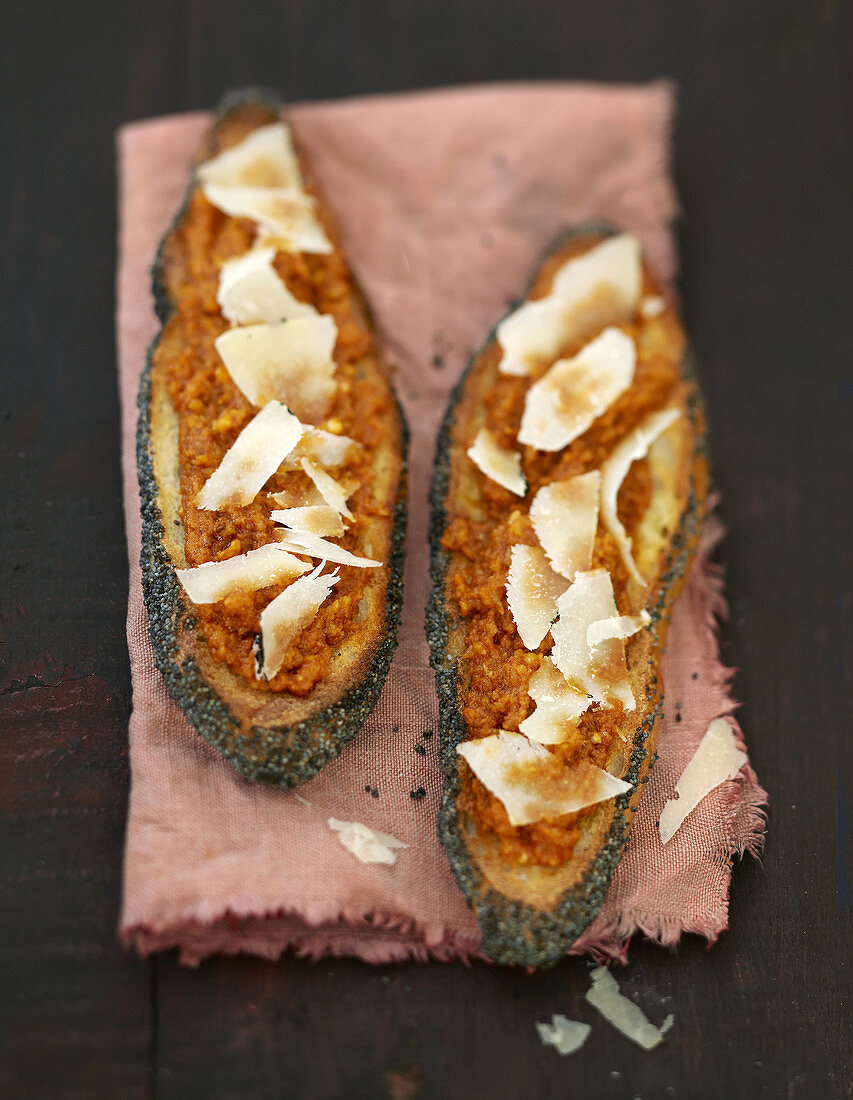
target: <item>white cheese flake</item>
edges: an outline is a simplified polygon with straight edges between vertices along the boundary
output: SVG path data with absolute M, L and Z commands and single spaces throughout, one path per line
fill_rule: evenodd
M 708 793 L 725 781 L 733 778 L 748 761 L 746 754 L 736 745 L 732 728 L 724 718 L 717 718 L 710 723 L 694 755 L 685 768 L 675 787 L 676 798 L 668 800 L 660 813 L 659 828 L 662 843 L 666 845 L 690 813 Z
M 337 327 L 333 317 L 325 315 L 299 317 L 275 324 L 260 324 L 228 330 L 216 339 L 215 347 L 234 382 L 252 404 L 260 406 L 274 400 L 287 404 L 300 419 L 315 422 L 325 416 L 336 390 L 334 378 L 335 364 L 332 355 L 337 337 Z
M 553 280 L 552 293 L 564 300 L 588 298 L 602 284 L 614 289 L 619 300 L 621 313 L 620 322 L 630 320 L 635 312 L 640 293 L 642 278 L 640 245 L 636 237 L 628 233 L 622 233 L 610 237 L 583 254 L 567 261 L 558 271 Z
M 308 489 L 291 489 L 281 492 L 269 494 L 269 498 L 271 502 L 281 509 L 301 507 L 319 506 L 323 505 L 323 499 L 313 486 Z M 289 467 L 287 460 L 280 469 Z
M 218 184 L 226 187 L 247 186 L 262 188 L 293 188 L 301 191 L 302 181 L 289 127 L 282 122 L 276 122 L 255 129 L 239 142 L 198 166 L 197 176 L 201 182 Z
M 570 326 L 566 324 L 565 311 L 561 303 L 549 297 L 523 303 L 519 308 L 498 324 L 496 331 L 496 337 L 503 354 L 498 366 L 499 372 L 506 375 L 521 377 L 529 376 L 538 366 L 551 361 L 568 342 L 565 333 L 570 331 Z
M 478 433 L 472 445 L 466 452 L 468 456 L 485 475 L 511 492 L 521 497 L 526 495 L 527 487 L 521 468 L 521 455 L 517 452 L 509 451 L 499 445 L 493 433 L 483 427 Z
M 354 518 L 347 504 L 348 495 L 341 485 L 315 462 L 308 458 L 302 458 L 301 463 L 302 468 L 329 507 L 348 519 Z
M 606 325 L 617 325 L 630 320 L 636 311 L 641 285 L 640 249 L 637 239 L 627 233 L 610 238 L 578 257 L 568 260 L 555 275 L 550 293 L 546 297 L 525 303 L 497 326 L 496 337 L 504 353 L 498 367 L 502 373 L 522 376 L 530 374 L 537 366 L 553 361 L 564 347 L 590 337 Z
M 295 637 L 312 622 L 320 608 L 339 578 L 337 572 L 321 575 L 322 564 L 306 576 L 301 576 L 269 603 L 260 616 L 262 661 L 257 674 L 259 679 L 272 679 L 280 669 L 288 648 Z
M 632 383 L 637 353 L 633 340 L 618 328 L 607 328 L 572 358 L 558 360 L 527 392 L 518 438 L 520 443 L 549 452 L 563 449 L 587 430 Z
M 529 650 L 536 650 L 544 638 L 557 615 L 557 599 L 567 587 L 566 581 L 554 572 L 541 548 L 521 545 L 511 547 L 511 556 L 506 587 L 507 600 L 519 634 L 525 647 Z
M 226 186 L 211 182 L 202 184 L 204 195 L 210 203 L 229 216 L 249 219 L 257 224 L 259 232 L 257 243 L 262 246 L 271 246 L 282 251 L 294 253 L 330 254 L 332 246 L 317 217 L 313 198 L 294 188 L 271 188 L 255 186 Z
M 328 827 L 337 834 L 342 845 L 363 863 L 377 863 L 392 865 L 396 863 L 398 851 L 409 847 L 409 845 L 388 834 L 375 830 L 361 822 L 345 821 L 329 818 L 327 822 Z
M 642 299 L 640 306 L 640 312 L 643 318 L 648 319 L 652 319 L 662 313 L 666 307 L 666 302 L 664 298 L 659 296 L 649 296 Z
M 590 624 L 587 631 L 587 643 L 592 648 L 598 646 L 601 642 L 613 639 L 627 640 L 651 622 L 651 617 L 646 610 L 642 610 L 638 616 L 615 616 Z
M 197 507 L 206 510 L 217 510 L 250 504 L 265 483 L 277 470 L 286 455 L 293 449 L 303 432 L 303 426 L 284 404 L 271 400 L 245 427 L 196 497 Z
M 344 534 L 344 525 L 340 514 L 337 510 L 325 505 L 293 507 L 270 511 L 270 517 L 274 523 L 280 524 L 292 531 L 302 532 L 318 536 L 338 537 Z
M 286 468 L 299 469 L 303 459 L 307 459 L 326 469 L 337 467 L 345 463 L 352 449 L 359 445 L 351 438 L 343 435 L 339 435 L 308 425 L 304 434 L 296 447 L 286 460 Z
M 196 604 L 205 604 L 217 602 L 229 594 L 239 591 L 253 591 L 294 578 L 308 571 L 310 567 L 276 544 L 268 544 L 246 553 L 222 561 L 208 562 L 195 567 L 176 569 L 176 575 L 190 599 Z
M 536 493 L 530 508 L 530 517 L 537 536 L 554 569 L 570 581 L 578 571 L 590 570 L 598 518 L 600 486 L 600 473 L 595 470 L 584 474 L 545 485 Z
M 546 657 L 531 678 L 528 690 L 529 696 L 537 706 L 534 712 L 520 723 L 518 730 L 531 740 L 544 744 L 558 744 L 564 742 L 577 726 L 577 720 L 590 706 L 591 700 L 588 696 L 573 690 L 550 658 Z
M 551 1045 L 562 1057 L 574 1053 L 582 1047 L 592 1030 L 591 1026 L 585 1023 L 571 1020 L 560 1014 L 552 1014 L 551 1024 L 535 1022 L 536 1030 L 543 1045 Z
M 617 981 L 603 965 L 593 970 L 591 974 L 592 985 L 585 995 L 586 1000 L 613 1026 L 629 1039 L 647 1051 L 655 1048 L 662 1042 L 664 1035 L 672 1028 L 673 1018 L 670 1014 L 659 1028 L 653 1025 L 638 1006 L 621 994 Z
M 260 323 L 275 323 L 303 316 L 318 315 L 314 307 L 295 298 L 273 267 L 275 248 L 252 250 L 223 264 L 220 273 L 217 301 L 225 318 L 233 325 L 248 325 Z
M 318 253 L 330 253 L 332 246 L 316 215 L 314 201 L 304 190 L 288 127 L 281 122 L 255 129 L 239 143 L 198 167 L 197 176 L 208 201 L 230 216 L 248 218 L 258 225 L 260 238 L 284 251 Z
M 502 731 L 494 735 L 462 743 L 456 750 L 466 761 L 478 779 L 503 805 L 513 826 L 523 825 L 576 812 L 629 791 L 630 785 L 583 760 L 565 769 L 547 749 L 521 734 Z
M 259 222 L 254 247 L 271 247 L 278 251 L 293 254 L 301 253 L 310 254 L 332 254 L 333 246 L 315 213 L 313 206 L 306 206 L 302 212 L 298 207 L 294 209 L 292 218 L 282 218 L 278 229 L 271 223 Z M 288 197 L 282 194 L 282 204 L 288 201 Z M 273 213 L 282 208 L 278 206 Z
M 291 552 L 308 556 L 318 560 L 331 562 L 337 564 L 368 568 L 381 566 L 382 562 L 372 559 L 358 556 L 339 546 L 315 535 L 300 531 L 291 531 L 282 539 L 278 545 Z
M 602 620 L 617 617 L 617 611 L 611 578 L 605 569 L 577 573 L 573 583 L 558 601 L 559 617 L 550 629 L 554 643 L 551 657 L 569 684 L 590 695 L 594 701 L 608 706 L 620 702 L 627 712 L 634 710 L 636 705 L 629 682 L 623 641 L 619 638 L 605 639 L 592 648 L 588 640 L 589 627 Z
M 624 562 L 632 578 L 640 585 L 646 584 L 633 559 L 632 542 L 617 514 L 617 500 L 619 489 L 633 462 L 645 457 L 655 440 L 681 416 L 679 408 L 668 408 L 651 414 L 615 447 L 601 467 L 601 516 L 604 524 L 613 536 L 618 546 Z

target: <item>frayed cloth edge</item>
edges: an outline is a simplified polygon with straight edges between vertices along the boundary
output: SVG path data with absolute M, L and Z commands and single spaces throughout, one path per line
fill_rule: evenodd
M 121 930 L 120 939 L 123 945 L 143 956 L 178 948 L 178 962 L 195 968 L 209 956 L 246 954 L 276 961 L 289 949 L 295 956 L 313 961 L 331 957 L 354 957 L 371 964 L 459 960 L 468 966 L 473 959 L 487 960 L 480 950 L 479 933 L 457 933 L 444 928 L 421 927 L 410 920 L 375 912 L 360 914 L 341 911 L 338 920 L 312 925 L 296 912 L 278 912 L 244 917 L 227 912 L 214 921 L 187 920 L 160 929 L 140 923 Z

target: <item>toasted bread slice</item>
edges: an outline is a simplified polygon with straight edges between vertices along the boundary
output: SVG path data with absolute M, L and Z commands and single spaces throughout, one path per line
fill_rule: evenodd
M 379 568 L 339 567 L 340 579 L 308 627 L 292 641 L 280 671 L 266 682 L 258 674 L 259 611 L 287 586 L 275 583 L 245 598 L 197 607 L 188 597 L 175 572 L 276 541 L 283 534 L 269 518 L 275 494 L 313 491 L 298 461 L 276 472 L 249 507 L 202 512 L 195 501 L 199 487 L 257 409 L 231 381 L 212 344 L 216 336 L 228 328 L 215 299 L 221 263 L 252 248 L 255 226 L 244 218 L 231 217 L 207 202 L 195 173 L 182 207 L 161 246 L 154 269 L 154 292 L 162 329 L 151 348 L 140 386 L 137 449 L 143 523 L 142 574 L 155 658 L 169 690 L 195 728 L 246 777 L 286 788 L 310 778 L 356 734 L 378 699 L 394 650 L 402 596 L 402 567 L 406 509 L 405 488 L 406 426 L 365 304 L 344 263 L 334 230 L 303 165 L 299 164 L 320 223 L 333 248 L 327 256 L 275 255 L 276 268 L 292 294 L 337 318 L 338 334 L 334 355 L 337 392 L 321 425 L 356 440 L 357 468 L 340 465 L 328 472 L 347 484 L 352 521 L 340 544 L 353 553 L 380 561 Z M 198 156 L 201 163 L 234 146 L 255 130 L 280 120 L 280 105 L 266 93 L 251 91 L 227 96 Z M 210 448 L 199 464 L 198 450 Z
M 494 333 L 473 359 L 451 397 L 439 438 L 432 490 L 431 544 L 432 592 L 426 621 L 440 700 L 441 754 L 445 783 L 437 828 L 456 878 L 480 924 L 485 952 L 495 961 L 530 966 L 550 965 L 562 957 L 598 912 L 620 855 L 654 754 L 663 697 L 661 663 L 669 618 L 699 540 L 707 494 L 704 419 L 690 356 L 675 310 L 664 302 L 651 272 L 642 268 L 642 298 L 653 317 L 639 311 L 620 328 L 635 340 L 638 367 L 630 387 L 571 445 L 550 454 L 517 444 L 528 487 L 524 499 L 487 479 L 466 453 L 482 426 L 490 427 L 512 450 L 528 388 L 550 365 L 544 362 L 533 377 L 510 377 L 498 370 L 503 352 Z M 513 733 L 533 708 L 526 691 L 532 673 L 552 648 L 550 632 L 532 653 L 522 644 L 503 592 L 512 540 L 532 543 L 526 517 L 534 492 L 553 479 L 596 469 L 644 417 L 663 406 L 680 413 L 641 462 L 633 464 L 619 497 L 619 515 L 632 539 L 634 560 L 645 583 L 632 578 L 599 514 L 592 565 L 609 568 L 619 615 L 648 614 L 648 623 L 624 645 L 635 710 L 594 706 L 579 719 L 580 733 L 562 759 L 566 770 L 586 759 L 630 785 L 624 794 L 569 814 L 513 827 L 502 802 L 486 789 L 457 751 L 459 744 L 506 730 Z M 528 290 L 527 300 L 540 299 L 550 291 L 554 276 L 567 260 L 584 254 L 612 234 L 606 227 L 586 227 L 565 235 L 547 256 Z M 560 357 L 575 355 L 595 333 L 595 325 L 575 345 L 561 350 Z

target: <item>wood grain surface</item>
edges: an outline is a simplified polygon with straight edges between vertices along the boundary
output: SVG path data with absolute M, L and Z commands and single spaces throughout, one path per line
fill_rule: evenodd
M 3 361 L 0 395 L 0 1095 L 6 1097 L 643 1097 L 849 1097 L 851 566 L 850 492 L 853 331 L 851 168 L 853 21 L 844 0 L 669 0 L 581 5 L 560 0 L 379 0 L 263 2 L 159 0 L 73 5 L 34 0 L 4 16 L 0 86 Z M 684 315 L 700 356 L 712 425 L 713 461 L 730 531 L 723 549 L 733 616 L 723 630 L 724 657 L 733 665 L 751 757 L 772 798 L 766 856 L 735 869 L 729 931 L 711 951 L 694 939 L 672 952 L 637 943 L 619 980 L 656 1021 L 674 1011 L 675 1027 L 662 1048 L 646 1054 L 610 1029 L 583 1003 L 589 964 L 574 959 L 535 977 L 484 965 L 368 966 L 352 961 L 217 959 L 191 972 L 168 956 L 143 961 L 122 954 L 116 940 L 128 775 L 126 737 L 131 690 L 124 632 L 128 574 L 121 508 L 113 330 L 115 243 L 114 129 L 125 120 L 212 104 L 231 85 L 266 82 L 292 101 L 504 78 L 649 79 L 665 74 L 680 82 L 675 174 L 685 213 L 680 226 Z M 594 1023 L 587 1046 L 568 1060 L 541 1046 L 532 1025 L 554 1012 Z

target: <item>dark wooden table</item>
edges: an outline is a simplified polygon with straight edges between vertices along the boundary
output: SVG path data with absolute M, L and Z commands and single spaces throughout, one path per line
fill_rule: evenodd
M 850 461 L 853 329 L 853 242 L 850 195 L 851 9 L 844 1 L 648 0 L 643 5 L 534 0 L 360 0 L 245 3 L 199 0 L 62 3 L 17 4 L 2 32 L 2 393 L 0 401 L 0 1095 L 7 1097 L 697 1097 L 833 1097 L 849 1095 L 850 777 Z M 263 81 L 295 100 L 503 78 L 634 80 L 673 75 L 681 86 L 675 168 L 685 214 L 680 226 L 685 317 L 703 362 L 717 480 L 724 492 L 731 619 L 722 632 L 725 659 L 740 669 L 736 682 L 752 758 L 772 798 L 766 857 L 735 869 L 730 932 L 710 951 L 694 939 L 673 952 L 637 943 L 620 981 L 656 1019 L 673 1009 L 676 1025 L 665 1047 L 646 1055 L 600 1022 L 583 1051 L 566 1061 L 540 1046 L 532 1024 L 556 1011 L 592 1019 L 581 1003 L 589 966 L 573 960 L 537 977 L 480 965 L 368 967 L 350 960 L 319 963 L 213 960 L 190 972 L 169 956 L 143 961 L 123 955 L 116 941 L 128 775 L 126 739 L 131 690 L 124 634 L 127 575 L 120 492 L 114 353 L 114 130 L 123 120 L 212 105 L 228 86 Z

